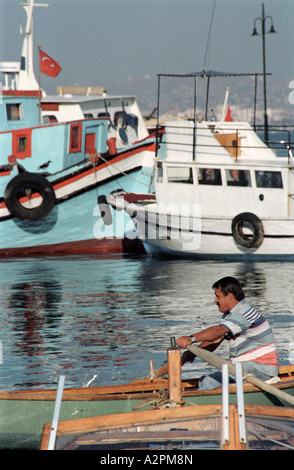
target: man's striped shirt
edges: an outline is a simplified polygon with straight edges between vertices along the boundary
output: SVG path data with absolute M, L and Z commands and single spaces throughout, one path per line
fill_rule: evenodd
M 231 362 L 254 362 L 258 369 L 269 375 L 278 375 L 278 360 L 275 341 L 273 333 L 269 323 L 261 314 L 243 298 L 228 314 L 224 314 L 221 324 L 229 330 L 227 337 L 229 341 L 230 355 Z

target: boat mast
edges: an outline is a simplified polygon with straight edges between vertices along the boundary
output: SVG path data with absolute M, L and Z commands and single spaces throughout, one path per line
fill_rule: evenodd
M 34 75 L 33 58 L 33 13 L 34 7 L 43 7 L 48 8 L 50 4 L 35 4 L 33 0 L 26 0 L 26 2 L 21 4 L 21 5 L 25 10 L 27 18 L 26 27 L 25 26 L 23 45 L 22 49 L 21 58 L 20 68 L 18 80 L 18 90 L 39 90 L 39 85 Z

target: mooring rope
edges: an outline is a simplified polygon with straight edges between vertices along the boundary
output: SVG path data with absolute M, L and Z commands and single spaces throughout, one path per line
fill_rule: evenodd
M 105 163 L 109 166 L 113 167 L 116 171 L 129 178 L 136 182 L 136 183 L 141 184 L 149 188 L 150 190 L 150 184 L 149 184 L 142 182 L 131 176 L 125 172 L 119 169 L 114 165 L 106 159 L 99 153 L 98 153 L 91 155 L 91 156 L 90 160 L 94 168 L 94 172 L 96 171 L 95 168 L 95 161 L 96 157 L 99 158 Z M 112 177 L 114 175 L 110 173 Z

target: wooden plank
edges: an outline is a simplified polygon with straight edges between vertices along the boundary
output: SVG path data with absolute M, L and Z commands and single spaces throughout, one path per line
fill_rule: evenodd
M 253 405 L 255 404 L 251 405 L 245 403 L 244 406 L 246 416 L 247 415 L 262 416 L 278 417 L 285 418 L 289 418 L 290 420 L 294 420 L 294 408 L 290 407 L 282 407 L 267 405 L 257 405 L 259 404 Z
M 199 405 L 195 406 L 169 409 L 132 412 L 72 420 L 59 422 L 58 436 L 79 433 L 84 433 L 114 429 L 127 428 L 131 426 L 142 426 L 173 423 L 189 425 L 191 419 L 191 430 L 197 429 L 196 419 L 216 417 L 221 417 L 222 408 L 221 404 L 218 405 Z M 261 405 L 251 405 L 245 404 L 244 407 L 246 416 L 268 417 L 279 417 L 283 418 L 294 419 L 294 409 L 292 408 Z M 223 446 L 224 450 L 231 449 L 243 449 L 247 447 L 241 443 L 240 444 L 238 426 L 238 412 L 237 405 L 230 405 L 229 409 L 230 421 L 230 442 Z M 46 450 L 50 431 L 50 422 L 44 426 L 41 444 L 41 450 Z M 219 432 L 221 432 L 221 419 L 219 422 Z
M 148 396 L 152 396 L 152 394 L 161 389 L 168 389 L 168 381 L 155 384 L 155 386 L 145 385 L 138 387 L 126 387 L 122 389 L 110 390 L 106 390 L 99 388 L 88 388 L 66 389 L 64 392 L 63 401 L 90 401 L 111 400 L 141 399 Z M 54 401 L 56 393 L 56 389 L 52 390 L 19 391 L 13 392 L 0 392 L 0 400 L 41 401 Z M 182 383 L 182 397 L 204 396 L 221 395 L 221 387 L 211 390 L 200 391 L 190 383 Z M 284 380 L 274 385 L 275 389 L 288 390 L 294 389 L 294 379 L 290 380 Z M 244 383 L 244 392 L 249 393 L 259 391 L 259 387 L 248 383 Z M 235 393 L 236 389 L 235 384 L 230 384 L 230 393 Z
M 175 421 L 190 418 L 188 419 L 207 417 L 221 413 L 221 405 L 196 405 L 198 406 L 193 406 L 177 408 L 170 408 L 159 410 L 152 410 L 132 412 L 99 416 L 87 418 L 83 418 L 59 422 L 57 435 L 72 434 L 78 432 L 91 432 L 96 430 L 111 429 L 123 426 L 137 426 L 160 422 L 165 422 L 169 419 Z M 43 429 L 43 432 L 40 449 L 45 450 L 47 449 L 50 430 L 50 424 L 46 424 Z
M 168 389 L 168 379 L 155 378 L 152 382 L 145 378 L 131 382 L 127 384 L 119 385 L 84 388 L 69 388 L 64 390 L 63 400 L 92 400 L 108 399 L 115 398 L 128 399 L 127 394 L 132 394 L 144 392 L 151 392 L 161 389 Z M 4 391 L 0 391 L 0 400 L 41 400 L 48 401 L 55 400 L 56 393 L 56 389 L 38 389 L 36 390 Z M 221 388 L 201 392 L 197 390 L 197 379 L 182 380 L 182 396 L 200 396 L 205 395 L 209 396 L 221 393 Z M 281 382 L 274 384 L 275 388 L 281 389 L 294 388 L 294 365 L 288 365 L 284 366 L 280 366 Z M 249 392 L 259 390 L 254 384 L 244 383 L 244 391 Z M 230 393 L 235 393 L 235 385 L 230 385 Z
M 179 349 L 169 349 L 167 355 L 168 353 L 168 381 L 169 399 L 175 403 L 180 405 L 182 402 L 182 395 L 181 372 L 181 354 Z

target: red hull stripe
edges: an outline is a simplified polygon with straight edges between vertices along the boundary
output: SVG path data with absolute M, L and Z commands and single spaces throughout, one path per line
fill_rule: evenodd
M 144 253 L 144 249 L 139 239 L 131 240 L 126 240 L 118 238 L 104 238 L 102 239 L 94 239 L 45 245 L 27 247 L 13 248 L 0 249 L 0 258 L 7 257 L 17 257 L 36 256 L 51 255 L 98 254 L 108 253 L 117 254 L 130 253 L 134 252 L 139 253 Z
M 131 156 L 142 152 L 142 147 L 130 151 L 116 157 L 107 163 L 103 163 L 95 167 L 95 171 L 97 172 L 107 167 L 114 165 L 119 162 Z M 72 177 L 70 177 L 57 184 L 53 184 L 54 190 L 59 189 L 65 186 L 81 179 L 89 175 L 94 173 L 94 169 L 93 167 L 85 171 Z M 155 151 L 155 147 L 154 142 L 146 145 L 146 150 L 151 151 Z
M 54 190 L 57 190 L 77 181 L 89 175 L 94 173 L 94 167 L 92 167 L 87 170 L 75 175 L 71 177 L 66 178 L 58 183 L 52 182 Z M 142 147 L 130 151 L 122 154 L 113 159 L 109 162 L 101 164 L 95 167 L 96 173 L 104 168 L 130 157 L 131 156 L 136 154 L 142 152 Z M 154 143 L 148 143 L 144 150 L 149 151 L 155 151 L 155 147 Z M 6 207 L 5 202 L 0 202 L 0 208 Z M 38 194 L 30 196 L 33 197 L 37 197 Z M 24 202 L 24 198 L 21 202 Z

